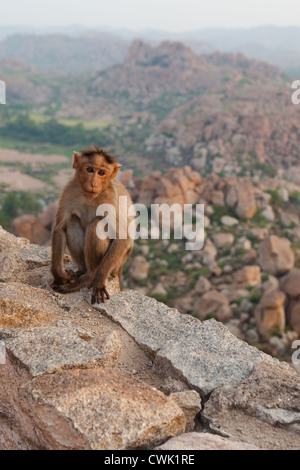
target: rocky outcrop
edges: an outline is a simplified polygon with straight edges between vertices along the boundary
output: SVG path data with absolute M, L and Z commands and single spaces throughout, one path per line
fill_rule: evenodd
M 272 236 L 262 242 L 259 247 L 259 263 L 262 269 L 266 272 L 273 275 L 277 275 L 284 274 L 290 270 L 294 267 L 295 259 L 294 254 L 287 241 L 276 236 L 272 234 Z
M 51 234 L 52 227 L 54 222 L 57 209 L 57 205 L 53 203 L 48 206 L 44 212 L 37 215 L 38 216 L 24 214 L 14 219 L 12 225 L 12 230 L 15 235 L 19 237 L 23 237 L 27 239 L 32 243 L 41 245 L 48 244 Z
M 285 315 L 284 304 L 286 297 L 284 293 L 280 291 L 271 289 L 266 292 L 261 299 L 260 302 L 255 311 L 255 315 L 257 327 L 260 334 L 263 338 L 269 338 L 274 335 L 283 334 L 286 324 L 286 320 Z
M 300 445 L 299 430 L 299 416 L 298 409 L 300 386 L 300 379 L 296 372 L 289 368 L 285 369 L 274 364 L 264 362 L 255 365 L 252 372 L 247 379 L 233 386 L 222 386 L 215 389 L 206 405 L 203 417 L 209 424 L 210 429 L 215 429 L 224 436 L 230 435 L 232 439 L 243 436 L 245 442 L 254 431 L 252 442 L 259 447 L 263 447 L 261 440 L 264 435 L 264 441 L 275 442 L 274 449 L 286 448 L 289 438 L 293 437 L 293 448 L 296 449 Z M 255 425 L 259 419 L 259 428 Z
M 260 450 L 259 448 L 251 445 L 240 442 L 232 441 L 229 443 L 227 439 L 218 435 L 209 433 L 199 433 L 191 432 L 189 433 L 183 434 L 169 440 L 165 443 L 160 446 L 156 447 L 155 450 L 165 450 L 163 451 L 172 450 L 214 450 Z
M 226 195 L 226 202 L 229 207 L 234 210 L 236 214 L 239 218 L 246 219 L 251 219 L 256 212 L 257 208 L 254 195 L 254 188 L 252 184 L 248 181 L 246 182 L 240 182 L 233 185 L 229 185 Z
M 5 345 L 5 358 L 1 357 L 0 372 L 0 448 L 5 449 L 85 449 L 104 450 L 133 449 L 227 449 L 282 448 L 291 449 L 299 447 L 299 377 L 292 368 L 238 339 L 221 323 L 215 320 L 200 321 L 132 290 L 120 292 L 114 280 L 110 280 L 108 288 L 112 298 L 104 304 L 91 305 L 89 290 L 63 296 L 50 290 L 50 250 L 37 247 L 0 230 L 0 248 L 6 247 L 23 263 L 19 270 L 13 265 L 19 280 L 15 283 L 2 268 L 3 279 L 0 294 L 0 343 Z
M 220 82 L 220 78 L 217 67 L 206 60 L 204 56 L 198 56 L 187 46 L 178 42 L 165 41 L 154 47 L 137 38 L 131 45 L 124 63 L 116 65 L 107 69 L 104 74 L 98 74 L 92 83 L 101 93 L 126 90 L 133 97 L 143 100 L 148 100 L 157 97 L 163 93 L 176 93 L 185 94 L 196 89 L 210 89 L 213 81 L 214 85 Z

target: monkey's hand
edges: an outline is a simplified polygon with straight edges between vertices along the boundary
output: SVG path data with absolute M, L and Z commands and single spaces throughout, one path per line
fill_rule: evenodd
M 93 281 L 88 287 L 88 288 L 92 288 L 92 295 L 91 302 L 92 304 L 99 303 L 97 304 L 104 303 L 106 299 L 110 299 L 110 296 L 105 286 L 104 285 L 99 287 L 99 286 L 98 282 L 96 285 Z

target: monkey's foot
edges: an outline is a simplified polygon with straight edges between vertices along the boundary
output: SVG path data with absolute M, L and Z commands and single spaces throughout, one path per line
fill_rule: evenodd
M 105 287 L 101 287 L 103 288 L 94 288 L 93 290 L 91 302 L 93 304 L 98 303 L 105 303 L 105 299 L 110 299 L 110 296 Z
M 54 280 L 50 286 L 53 290 L 58 291 L 59 288 L 64 285 L 68 283 L 72 280 L 76 273 L 74 273 L 74 271 L 70 269 L 66 270 L 63 276 L 60 280 Z
M 69 269 L 65 271 L 68 275 L 68 282 L 71 283 L 75 283 L 84 273 L 84 272 L 79 270 L 75 272 L 73 270 Z

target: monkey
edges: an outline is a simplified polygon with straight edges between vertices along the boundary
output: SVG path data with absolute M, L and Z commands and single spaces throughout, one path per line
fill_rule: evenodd
M 74 176 L 64 189 L 59 200 L 55 223 L 52 232 L 52 246 L 51 269 L 54 280 L 51 286 L 55 291 L 62 293 L 74 292 L 84 287 L 92 288 L 91 303 L 103 303 L 110 298 L 107 288 L 107 281 L 110 276 L 117 276 L 121 287 L 122 268 L 133 247 L 133 239 L 127 233 L 127 237 L 99 238 L 97 232 L 97 226 L 101 218 L 96 215 L 97 207 L 103 204 L 113 205 L 116 210 L 116 235 L 122 217 L 127 217 L 128 224 L 134 219 L 125 214 L 119 213 L 119 196 L 127 196 L 127 210 L 132 204 L 131 197 L 126 189 L 116 178 L 118 171 L 122 166 L 114 156 L 98 146 L 93 146 L 79 152 L 73 152 L 73 168 L 75 172 Z M 63 260 L 66 247 L 77 266 L 77 271 L 65 270 Z

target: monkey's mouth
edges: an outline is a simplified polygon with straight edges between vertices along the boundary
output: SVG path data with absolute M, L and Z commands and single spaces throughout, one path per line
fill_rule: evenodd
M 98 194 L 98 192 L 91 190 L 87 190 L 85 189 L 84 191 L 89 194 L 94 195 Z

